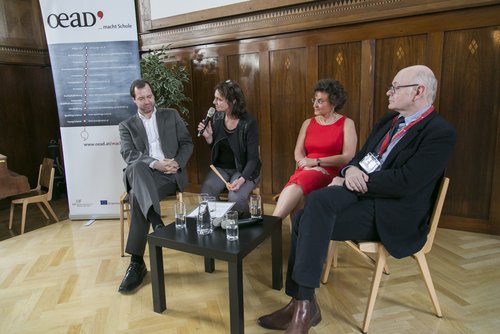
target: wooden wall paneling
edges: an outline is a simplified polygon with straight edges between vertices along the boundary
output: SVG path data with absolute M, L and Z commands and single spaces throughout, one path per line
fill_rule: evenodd
M 444 39 L 444 30 L 439 32 L 432 32 L 427 35 L 427 60 L 426 62 L 433 71 L 438 82 L 438 88 L 436 97 L 434 103 L 434 105 L 439 112 L 440 108 L 440 91 L 442 80 L 442 66 Z
M 192 63 L 188 53 L 186 53 L 177 55 L 177 65 L 185 66 L 190 76 L 190 81 L 184 84 L 185 94 L 192 100 L 183 104 L 189 111 L 189 115 L 181 115 L 187 123 L 187 127 L 191 135 L 195 145 L 193 149 L 192 158 L 190 158 L 186 167 L 187 171 L 189 186 L 189 190 L 192 191 L 198 192 L 198 180 L 197 151 L 198 148 L 196 144 L 198 138 L 197 135 L 197 126 L 200 120 L 200 113 L 204 112 L 201 110 L 195 113 L 194 100 L 194 95 L 192 75 L 193 71 L 192 67 Z
M 360 78 L 361 82 L 360 87 L 361 87 L 360 98 L 360 110 L 359 112 L 360 116 L 358 128 L 358 147 L 361 147 L 365 142 L 371 130 L 373 123 L 374 102 L 375 72 L 375 40 L 363 40 L 361 43 L 361 69 Z
M 244 94 L 246 100 L 247 110 L 257 121 L 259 128 L 259 144 L 262 150 L 263 144 L 261 130 L 261 124 L 263 121 L 261 113 L 260 100 L 260 82 L 259 53 L 248 53 L 236 55 L 231 55 L 227 57 L 227 77 L 238 82 Z M 262 176 L 262 168 L 261 171 L 261 184 L 263 183 Z
M 270 63 L 270 54 L 268 50 L 261 50 L 259 53 L 260 83 L 260 117 L 259 124 L 261 147 L 262 170 L 261 189 L 263 197 L 266 201 L 269 201 L 272 193 L 272 181 L 273 177 L 272 172 L 272 148 L 270 144 L 272 139 L 271 124 L 271 117 L 270 92 L 271 88 Z
M 46 46 L 43 24 L 41 21 L 41 12 L 37 0 L 29 0 L 7 1 L 4 0 L 0 2 L 0 15 L 2 23 L 0 26 L 0 45 L 6 45 L 18 47 L 34 47 L 41 48 Z
M 361 42 L 353 42 L 351 43 L 345 43 L 330 45 L 323 45 L 318 48 L 318 78 L 330 78 L 335 79 L 341 82 L 348 94 L 347 101 L 339 113 L 345 115 L 353 120 L 359 137 L 360 121 L 360 106 L 361 84 Z
M 457 143 L 447 174 L 453 180 L 443 213 L 474 219 L 477 231 L 488 232 L 492 230 L 491 222 L 496 221 L 497 229 L 500 221 L 499 216 L 491 217 L 492 206 L 498 206 L 499 200 L 498 168 L 497 161 L 499 137 L 500 79 L 500 26 L 493 27 L 446 32 L 444 40 L 444 52 L 441 91 L 441 114 L 455 126 L 458 134 Z
M 227 57 L 227 78 L 236 81 L 240 86 L 245 96 L 248 112 L 257 119 L 260 125 L 260 105 L 259 101 L 260 93 L 260 82 L 259 59 L 259 53 L 249 53 L 251 54 L 232 55 Z
M 302 123 L 309 115 L 307 111 L 310 110 L 310 95 L 306 86 L 306 72 L 303 65 L 306 61 L 307 52 L 306 48 L 297 48 L 293 49 L 272 51 L 270 54 L 270 90 L 271 122 L 272 174 L 272 193 L 279 193 L 287 181 L 295 168 L 294 151 L 296 140 Z
M 193 105 L 194 127 L 196 128 L 198 123 L 205 117 L 209 108 L 213 106 L 214 93 L 213 88 L 221 81 L 219 69 L 219 57 L 205 56 L 199 52 L 200 57 L 191 60 L 193 96 Z M 210 160 L 210 147 L 203 138 L 195 135 L 193 139 L 195 146 L 195 150 L 191 159 L 195 158 L 198 178 L 189 181 L 192 183 L 196 182 L 201 184 L 209 170 Z
M 375 99 L 374 97 L 375 104 L 373 121 L 376 122 L 388 111 L 388 100 L 386 95 L 388 88 L 391 84 L 394 77 L 398 71 L 405 67 L 418 64 L 426 65 L 426 46 L 427 42 L 426 35 L 415 35 L 403 37 L 389 38 L 377 40 L 376 44 L 375 71 L 375 85 L 374 89 Z
M 16 66 L 0 64 L 0 74 L 5 92 L 0 95 L 0 144 L 0 152 L 8 157 L 8 168 L 16 172 L 27 176 L 32 187 L 36 185 L 38 174 L 39 165 L 47 153 L 49 139 L 57 139 L 59 135 L 57 109 L 50 68 L 34 66 Z

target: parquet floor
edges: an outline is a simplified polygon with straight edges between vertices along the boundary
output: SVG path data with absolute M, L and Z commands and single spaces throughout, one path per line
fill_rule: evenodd
M 149 273 L 144 284 L 134 295 L 121 295 L 116 291 L 130 260 L 119 256 L 119 220 L 100 220 L 89 226 L 85 226 L 85 221 L 63 221 L 46 225 L 42 216 L 36 218 L 37 207 L 31 207 L 25 234 L 18 237 L 20 213 L 18 212 L 13 234 L 7 235 L 8 209 L 0 210 L 0 327 L 0 333 L 172 333 L 186 334 L 229 333 L 227 270 L 226 263 L 216 261 L 215 273 L 204 273 L 203 258 L 170 250 L 164 250 L 167 300 L 167 310 L 161 314 L 153 312 Z M 500 328 L 500 237 L 440 229 L 433 250 L 427 258 L 444 315 L 442 319 L 437 318 L 416 265 L 411 259 L 389 260 L 391 275 L 383 277 L 369 333 L 498 333 Z M 339 267 L 332 270 L 328 284 L 321 286 L 317 293 L 324 320 L 309 333 L 360 333 L 371 277 L 371 265 L 346 247 L 341 247 L 339 253 Z M 257 318 L 284 305 L 289 300 L 283 292 L 270 289 L 270 243 L 268 239 L 244 260 L 245 333 L 274 333 L 260 328 L 256 323 Z M 60 218 L 67 217 L 67 205 L 62 199 L 53 205 Z M 283 231 L 285 261 L 288 255 L 289 228 L 287 219 Z M 272 212 L 272 206 L 266 206 L 266 212 Z

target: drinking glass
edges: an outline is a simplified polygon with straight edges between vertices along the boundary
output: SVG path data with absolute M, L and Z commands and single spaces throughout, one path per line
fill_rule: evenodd
M 211 219 L 208 206 L 208 201 L 204 200 L 199 203 L 197 219 L 197 226 L 196 224 L 198 236 L 199 235 L 208 235 L 212 233 L 213 232 L 213 228 Z
M 208 193 L 200 193 L 198 196 L 198 202 L 200 203 L 205 200 L 207 200 L 205 199 L 210 196 L 209 195 Z
M 238 212 L 236 211 L 228 211 L 225 215 L 223 224 L 225 225 L 226 231 L 226 237 L 228 241 L 236 241 L 239 239 L 238 218 Z
M 206 199 L 208 203 L 209 211 L 211 212 L 215 212 L 216 210 L 216 202 L 217 200 L 215 196 L 206 196 Z
M 176 229 L 184 229 L 186 226 L 186 207 L 184 202 L 177 201 L 175 204 L 175 225 Z
M 262 218 L 261 200 L 261 196 L 257 194 L 254 194 L 250 196 L 249 202 L 249 206 L 251 217 L 252 218 Z

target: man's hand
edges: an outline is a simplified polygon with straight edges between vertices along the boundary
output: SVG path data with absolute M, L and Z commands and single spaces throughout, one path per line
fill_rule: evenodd
M 348 189 L 355 192 L 364 193 L 368 191 L 367 185 L 368 179 L 369 181 L 369 176 L 357 167 L 353 166 L 347 169 L 345 173 L 345 184 Z
M 163 173 L 168 174 L 174 174 L 178 172 L 179 166 L 177 162 L 173 159 L 163 159 L 165 160 L 160 160 L 156 161 L 153 167 L 157 170 Z
M 230 189 L 227 190 L 236 191 L 240 189 L 240 188 L 246 181 L 243 177 L 239 177 L 239 178 L 232 182 L 231 185 Z
M 333 186 L 343 186 L 344 184 L 345 179 L 342 177 L 336 176 L 338 177 L 334 177 L 330 184 L 329 183 L 328 187 Z

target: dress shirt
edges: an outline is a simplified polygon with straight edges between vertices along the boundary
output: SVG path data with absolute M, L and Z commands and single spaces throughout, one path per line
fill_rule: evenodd
M 161 144 L 159 139 L 158 128 L 156 118 L 156 106 L 151 117 L 147 118 L 138 111 L 139 118 L 141 119 L 147 134 L 149 149 L 149 155 L 153 158 L 158 159 L 156 160 L 161 160 L 165 159 L 164 153 L 161 148 Z M 150 163 L 149 167 L 152 169 L 156 161 Z
M 417 119 L 431 107 L 431 104 L 419 110 L 415 113 L 407 117 L 405 117 L 405 121 L 399 124 L 398 130 L 410 124 Z M 375 171 L 381 170 L 383 163 L 391 151 L 398 142 L 403 138 L 406 132 L 398 138 L 393 139 L 385 151 L 379 159 L 381 163 Z M 352 167 L 354 165 L 348 165 L 341 169 L 339 175 L 345 178 L 345 174 L 348 168 Z
M 399 126 L 398 131 L 411 123 L 416 120 L 425 112 L 432 106 L 430 105 L 427 106 L 419 110 L 415 113 L 409 116 L 404 118 L 404 122 L 400 123 Z M 377 169 L 377 171 L 380 170 L 384 162 L 391 151 L 398 142 L 405 136 L 406 132 L 402 135 L 392 140 L 385 151 L 379 159 L 380 163 L 381 163 Z

